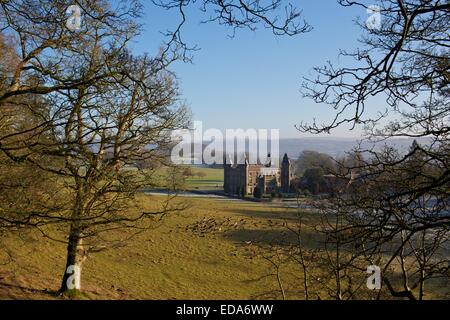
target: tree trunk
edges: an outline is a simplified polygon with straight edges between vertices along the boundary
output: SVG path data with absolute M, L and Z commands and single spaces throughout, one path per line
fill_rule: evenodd
M 69 239 L 67 249 L 67 257 L 66 264 L 62 281 L 61 286 L 59 292 L 63 293 L 69 290 L 75 290 L 80 291 L 81 289 L 80 283 L 81 275 L 81 270 L 82 264 L 85 259 L 85 253 L 82 241 L 81 233 L 79 229 L 72 224 L 70 231 Z

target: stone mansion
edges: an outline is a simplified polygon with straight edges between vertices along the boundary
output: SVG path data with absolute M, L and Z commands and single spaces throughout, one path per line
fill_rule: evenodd
M 283 157 L 280 168 L 273 167 L 270 160 L 270 153 L 268 156 L 269 160 L 267 164 L 250 164 L 246 156 L 242 164 L 235 164 L 231 159 L 228 163 L 224 163 L 224 193 L 232 195 L 252 195 L 256 187 L 259 187 L 262 193 L 268 194 L 281 192 L 282 193 L 289 193 L 291 190 L 291 183 L 294 178 L 291 163 L 286 153 Z

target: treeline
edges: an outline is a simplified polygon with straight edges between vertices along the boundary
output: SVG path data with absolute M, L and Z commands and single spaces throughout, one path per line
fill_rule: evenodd
M 311 194 L 332 193 L 336 187 L 346 181 L 351 179 L 353 175 L 358 174 L 364 163 L 364 157 L 362 153 L 357 151 L 349 152 L 345 155 L 340 157 L 334 158 L 328 154 L 315 151 L 306 150 L 301 152 L 297 160 L 293 161 L 292 166 L 295 176 L 292 186 L 293 191 L 305 194 Z

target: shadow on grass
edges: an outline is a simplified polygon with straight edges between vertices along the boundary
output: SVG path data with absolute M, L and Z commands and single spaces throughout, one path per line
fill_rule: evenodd
M 39 295 L 47 296 L 50 298 L 56 298 L 60 297 L 60 293 L 59 292 L 55 290 L 41 289 L 36 289 L 31 287 L 27 287 L 22 285 L 8 283 L 6 282 L 0 281 L 0 288 L 8 289 L 10 289 L 5 291 L 10 291 L 14 294 L 15 292 L 19 293 L 31 294 L 30 298 L 33 299 L 40 298 L 34 296 Z
M 76 290 L 69 290 L 62 293 L 56 290 L 42 289 L 38 289 L 18 284 L 14 284 L 4 281 L 0 281 L 0 292 L 5 293 L 10 296 L 19 296 L 25 299 L 39 300 L 47 298 L 52 299 L 58 299 L 81 300 L 87 300 L 91 299 L 89 294 L 87 292 Z
M 285 209 L 281 208 L 276 209 L 269 206 L 263 210 L 259 209 L 250 209 L 226 208 L 222 209 L 223 211 L 230 212 L 235 214 L 247 216 L 252 218 L 256 218 L 270 220 L 284 221 L 289 223 L 293 222 L 294 223 L 299 221 L 298 213 L 296 209 L 290 208 Z M 307 224 L 319 221 L 317 215 L 311 212 L 302 212 L 302 218 L 303 222 Z
M 254 244 L 284 246 L 299 245 L 299 239 L 295 233 L 287 229 L 272 230 L 268 229 L 259 229 L 255 230 L 241 229 L 239 230 L 235 230 L 229 231 L 224 234 L 225 238 L 238 244 L 248 244 L 252 243 Z M 302 233 L 302 246 L 308 249 L 319 249 L 322 245 L 319 237 L 317 233 L 309 230 L 304 230 Z

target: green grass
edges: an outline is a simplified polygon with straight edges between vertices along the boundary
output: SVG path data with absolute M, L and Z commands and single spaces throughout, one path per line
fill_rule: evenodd
M 188 191 L 191 190 L 223 190 L 223 168 L 211 168 L 188 166 L 180 166 L 178 171 L 182 172 L 184 167 L 190 168 L 192 175 L 185 180 L 184 185 L 182 182 L 179 187 Z M 151 178 L 156 188 L 170 188 L 170 182 L 171 170 L 166 167 L 162 167 L 151 171 Z M 181 181 L 179 173 L 177 181 Z M 147 169 L 146 173 L 150 173 Z M 135 174 L 139 174 L 138 170 Z
M 223 169 L 210 168 L 192 167 L 193 176 L 187 179 L 186 184 L 188 190 L 197 190 L 195 189 L 204 190 L 223 190 L 223 180 L 224 176 Z M 198 176 L 199 173 L 205 176 Z
M 66 254 L 65 244 L 46 239 L 38 231 L 24 232 L 0 239 L 0 246 L 7 250 L 0 250 L 0 299 L 161 299 L 282 299 L 273 267 L 265 257 L 278 251 L 270 245 L 282 239 L 289 243 L 296 243 L 295 235 L 288 232 L 284 224 L 288 223 L 292 227 L 296 221 L 296 210 L 279 208 L 259 203 L 201 198 L 178 198 L 176 202 L 182 202 L 190 207 L 186 210 L 168 215 L 154 228 L 136 236 L 124 246 L 95 253 L 89 256 L 83 265 L 81 284 L 83 290 L 82 294 L 60 296 L 57 294 L 64 269 Z M 280 274 L 288 299 L 304 299 L 302 291 L 301 270 L 297 262 L 291 261 L 282 265 Z M 305 236 L 302 241 L 303 248 L 315 250 L 322 237 L 314 230 L 320 222 L 317 214 L 306 211 L 303 218 L 303 231 Z M 164 197 L 142 195 L 139 200 L 143 203 L 148 211 L 159 206 Z M 131 231 L 112 231 L 110 236 L 127 238 Z M 444 292 L 447 284 L 435 283 L 436 288 Z M 321 298 L 330 298 L 322 288 Z M 361 270 L 360 277 L 365 280 L 366 273 Z
M 240 203 L 221 200 L 199 199 L 182 199 L 190 204 L 190 209 L 176 214 L 168 215 L 160 226 L 136 237 L 127 246 L 94 254 L 86 260 L 83 266 L 82 287 L 87 298 L 94 299 L 239 299 L 264 298 L 280 298 L 275 279 L 271 277 L 263 277 L 272 271 L 268 262 L 254 253 L 254 246 L 248 242 L 259 240 L 268 242 L 274 237 L 278 237 L 281 231 L 283 218 L 293 215 L 280 209 L 271 208 L 252 203 Z M 3 243 L 13 257 L 10 263 L 0 266 L 0 298 L 54 299 L 59 286 L 65 260 L 65 245 L 43 238 L 37 231 L 5 239 Z M 148 197 L 144 199 L 150 208 L 157 204 L 160 197 Z M 212 228 L 201 231 L 205 221 L 214 221 Z M 288 280 L 297 270 L 286 270 L 285 276 Z

